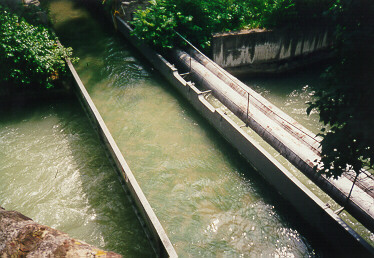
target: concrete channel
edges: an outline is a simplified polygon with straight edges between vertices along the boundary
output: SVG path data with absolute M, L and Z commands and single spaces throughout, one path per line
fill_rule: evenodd
M 185 80 L 178 71 L 176 67 L 170 63 L 162 56 L 153 50 L 131 34 L 132 29 L 121 17 L 115 16 L 115 25 L 118 29 L 161 74 L 183 95 L 202 116 L 206 118 L 221 135 L 244 156 L 247 160 L 279 193 L 292 204 L 299 214 L 314 228 L 328 239 L 334 236 L 331 244 L 346 253 L 353 253 L 368 256 L 374 255 L 374 248 L 370 245 L 337 215 L 306 187 L 299 181 L 244 131 L 239 125 L 229 118 L 227 114 L 219 109 L 214 108 L 204 97 L 208 92 L 201 91 L 192 83 Z M 334 240 L 339 238 L 339 242 Z
M 136 179 L 113 138 L 100 114 L 88 93 L 85 87 L 70 60 L 66 60 L 70 71 L 73 77 L 74 90 L 81 104 L 101 139 L 109 155 L 109 158 L 113 161 L 120 180 L 125 191 L 125 192 L 131 196 L 130 200 L 133 204 L 135 213 L 136 213 L 155 251 L 157 257 L 178 257 L 178 256 L 166 233 L 145 196 Z
M 153 65 L 199 112 L 228 140 L 248 161 L 277 191 L 289 201 L 308 223 L 328 238 L 332 235 L 339 238 L 339 243 L 331 242 L 337 244 L 339 249 L 345 248 L 348 252 L 359 251 L 364 255 L 374 255 L 374 249 L 352 229 L 337 215 L 268 153 L 256 142 L 244 132 L 240 126 L 233 121 L 222 111 L 213 107 L 205 98 L 206 92 L 201 91 L 192 83 L 185 80 L 174 66 L 161 56 L 131 34 L 131 28 L 121 18 L 116 16 L 116 25 L 120 31 Z M 66 60 L 74 79 L 75 91 L 82 105 L 105 145 L 111 158 L 114 162 L 125 191 L 131 195 L 135 208 L 135 212 L 138 214 L 157 255 L 161 257 L 177 257 L 176 252 L 157 217 L 152 209 L 109 131 L 70 61 Z

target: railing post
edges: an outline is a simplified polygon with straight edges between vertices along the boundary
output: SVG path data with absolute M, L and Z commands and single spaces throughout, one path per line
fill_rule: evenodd
M 249 92 L 247 92 L 247 112 L 246 119 L 247 117 L 246 121 L 246 125 L 248 128 L 249 120 Z

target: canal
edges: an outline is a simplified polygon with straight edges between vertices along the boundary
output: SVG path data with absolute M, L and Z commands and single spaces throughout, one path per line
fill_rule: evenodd
M 24 104 L 8 109 L 0 108 L 0 205 L 8 210 L 17 210 L 37 222 L 57 229 L 67 233 L 71 236 L 106 250 L 111 250 L 130 257 L 140 256 L 148 257 L 153 255 L 153 251 L 143 230 L 120 183 L 116 172 L 109 161 L 97 135 L 75 97 L 71 96 L 60 101 L 52 100 L 48 103 Z
M 49 9 L 56 30 L 64 45 L 73 47 L 80 60 L 75 66 L 86 87 L 118 145 L 175 248 L 179 256 L 214 256 L 218 255 L 235 256 L 250 254 L 254 256 L 318 256 L 323 253 L 318 238 L 293 211 L 285 200 L 281 198 L 229 144 L 192 109 L 190 105 L 141 58 L 138 53 L 113 31 L 111 25 L 104 22 L 75 2 L 67 0 L 50 0 Z

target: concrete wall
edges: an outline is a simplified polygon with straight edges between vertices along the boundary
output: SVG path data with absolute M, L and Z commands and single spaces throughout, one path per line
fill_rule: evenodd
M 213 52 L 213 60 L 231 73 L 237 75 L 242 75 L 262 73 L 278 73 L 298 68 L 330 57 L 330 47 L 332 43 L 332 34 L 329 30 L 324 28 L 310 29 L 309 28 L 304 31 L 298 30 L 286 30 L 268 31 L 254 30 L 231 33 L 218 34 L 214 35 L 212 40 Z
M 185 81 L 179 74 L 177 69 L 160 55 L 151 49 L 141 41 L 130 34 L 131 29 L 121 18 L 117 17 L 117 25 L 119 30 L 140 52 L 194 107 L 199 113 L 209 121 L 218 132 L 222 134 L 231 145 L 235 147 L 262 176 L 286 199 L 287 199 L 299 214 L 317 231 L 327 239 L 331 239 L 330 244 L 338 250 L 342 251 L 343 256 L 357 256 L 368 257 L 374 255 L 374 249 L 307 188 L 299 181 L 254 140 L 250 137 L 233 121 L 223 112 L 214 108 L 204 97 L 204 93 L 200 91 L 191 83 Z

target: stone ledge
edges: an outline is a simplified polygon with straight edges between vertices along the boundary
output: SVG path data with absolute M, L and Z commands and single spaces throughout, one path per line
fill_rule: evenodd
M 116 253 L 102 250 L 84 242 L 70 237 L 67 234 L 47 226 L 41 225 L 35 222 L 31 219 L 16 211 L 6 211 L 4 208 L 0 207 L 0 256 L 3 257 L 97 257 L 123 257 Z

